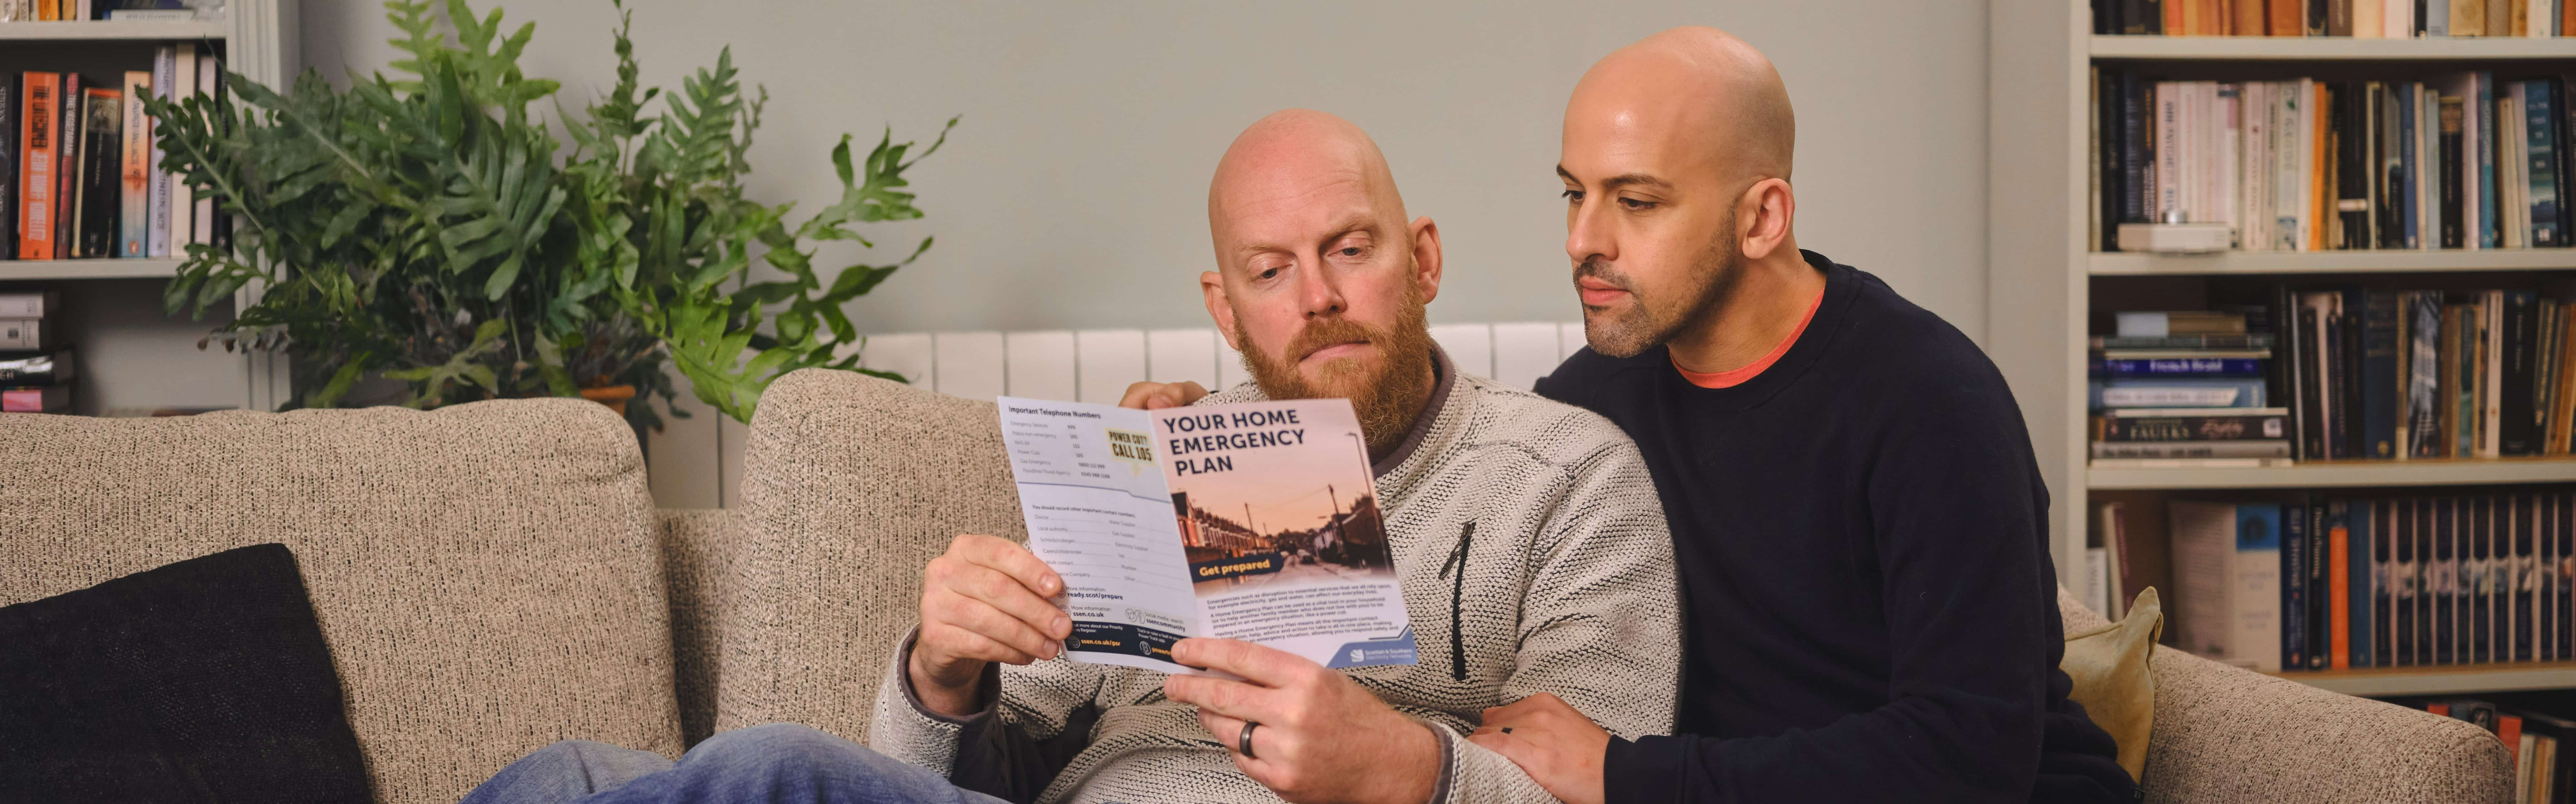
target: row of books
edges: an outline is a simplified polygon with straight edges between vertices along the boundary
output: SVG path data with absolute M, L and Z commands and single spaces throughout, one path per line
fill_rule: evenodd
M 2093 33 L 2103 35 L 2232 36 L 2323 36 L 2369 38 L 2408 38 L 2420 36 L 2504 36 L 2527 37 L 2576 36 L 2576 19 L 2569 19 L 2565 0 L 2092 0 Z
M 2546 713 L 2501 708 L 2493 702 L 2477 699 L 2396 700 L 2398 704 L 2475 724 L 2497 737 L 2506 746 L 2513 775 L 2512 804 L 2547 804 L 2576 801 L 2576 760 L 2562 757 L 2560 751 L 2576 749 L 2576 721 Z
M 79 73 L 23 72 L 13 81 L 0 81 L 0 259 L 165 258 L 185 254 L 190 244 L 224 245 L 229 239 L 229 223 L 210 199 L 195 198 L 185 185 L 160 169 L 161 154 L 143 101 L 146 95 L 221 93 L 221 60 L 190 43 L 157 48 L 154 70 L 125 72 L 118 83 L 103 86 Z
M 59 293 L 0 293 L 0 412 L 60 413 L 70 407 L 73 375 L 71 349 L 59 343 L 54 324 L 61 305 Z
M 170 21 L 199 19 L 198 13 L 180 0 L 0 0 L 0 22 L 27 21 L 130 20 Z
M 2173 500 L 2165 504 L 2167 554 L 2149 562 L 2123 502 L 2100 503 L 2105 578 L 2113 595 L 2107 612 L 2116 617 L 2139 590 L 2166 583 L 2169 625 L 2175 647 L 2266 672 L 2576 660 L 2576 546 L 2576 494 L 2560 488 L 2415 496 L 2303 496 L 2286 501 L 2232 502 Z
M 2118 313 L 2116 335 L 2094 338 L 2089 368 L 2092 456 L 2097 466 L 2182 464 L 2205 465 L 2287 463 L 2293 455 L 2285 411 L 2272 407 L 2269 380 L 2273 340 L 2268 332 L 2249 332 L 2248 314 L 2234 311 L 2144 311 Z
M 2120 251 L 2120 223 L 2218 223 L 2233 228 L 2235 247 L 2252 251 L 2545 248 L 2569 246 L 2576 226 L 2560 188 L 2576 188 L 2568 159 L 2576 106 L 2568 103 L 2567 82 L 2557 75 L 2499 79 L 2493 71 L 2470 71 L 2408 81 L 2156 81 L 2134 69 L 2096 69 L 2092 247 L 2101 251 Z

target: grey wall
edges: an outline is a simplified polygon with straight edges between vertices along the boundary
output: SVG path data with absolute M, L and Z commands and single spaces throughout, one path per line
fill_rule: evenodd
M 966 117 L 947 147 L 911 176 L 929 218 L 900 226 L 882 242 L 939 236 L 932 253 L 851 309 L 866 332 L 1206 325 L 1193 277 L 1211 263 L 1203 210 L 1206 176 L 1232 135 L 1262 113 L 1295 105 L 1333 111 L 1371 131 L 1388 155 L 1410 210 L 1441 222 L 1451 266 L 1434 321 L 1567 320 L 1577 315 L 1567 278 L 1560 183 L 1552 175 L 1562 103 L 1584 67 L 1611 49 L 1669 25 L 1714 24 L 1768 51 L 1782 72 L 1800 113 L 1797 175 L 1801 244 L 1876 273 L 1982 342 L 1985 330 L 1985 3 L 1981 0 L 1561 3 L 1181 2 L 1007 3 L 978 0 L 907 4 L 780 0 L 630 0 L 645 83 L 672 87 L 729 43 L 746 80 L 766 83 L 772 102 L 754 152 L 753 197 L 819 206 L 838 194 L 826 155 L 842 131 L 870 141 L 889 123 L 899 138 L 930 136 L 949 114 Z M 613 80 L 608 0 L 513 0 L 508 22 L 536 21 L 537 35 L 522 62 L 530 74 L 563 80 L 565 105 L 576 109 Z M 394 33 L 373 1 L 308 0 L 301 16 L 304 61 L 328 75 L 383 69 Z

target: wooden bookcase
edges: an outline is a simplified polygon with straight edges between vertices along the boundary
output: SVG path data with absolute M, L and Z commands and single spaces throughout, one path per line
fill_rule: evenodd
M 61 341 L 74 347 L 78 366 L 73 413 L 93 414 L 174 406 L 231 406 L 269 409 L 284 397 L 285 373 L 265 355 L 198 350 L 195 343 L 227 313 L 212 310 L 204 321 L 162 314 L 161 291 L 181 263 L 175 259 L 90 259 L 41 261 L 0 260 L 0 292 L 57 291 L 64 297 L 63 313 L 52 320 Z M 223 19 L 192 21 L 76 21 L 0 23 L 0 74 L 14 85 L 21 70 L 74 71 L 102 80 L 128 70 L 150 70 L 155 46 L 186 41 L 224 57 L 226 69 L 276 87 L 300 70 L 297 48 L 298 0 L 227 0 Z M 237 295 L 236 304 L 254 297 L 255 287 Z
M 2089 320 L 2106 290 L 2122 295 L 2163 288 L 2187 295 L 2199 283 L 2284 277 L 2422 278 L 2428 287 L 2506 274 L 2550 272 L 2550 282 L 2576 280 L 2576 249 L 2441 251 L 2238 252 L 2215 255 L 2176 256 L 2091 252 L 2093 143 L 2090 69 L 2098 65 L 2148 67 L 2184 78 L 2257 79 L 2488 68 L 2576 74 L 2576 38 L 2441 38 L 2392 40 L 2320 38 L 2093 36 L 2087 3 L 2080 0 L 1997 0 L 1989 5 L 1988 350 L 2015 390 L 2052 498 L 2052 555 L 2062 584 L 2089 600 L 2083 559 L 2094 501 L 2114 498 L 2150 505 L 2180 493 L 2227 499 L 2273 490 L 2342 489 L 2396 490 L 2502 484 L 2576 483 L 2576 461 L 2567 458 L 2313 463 L 2262 469 L 2090 469 L 2085 376 Z M 2396 696 L 2576 688 L 2576 663 L 2517 664 L 2284 673 L 2285 677 L 2356 695 Z

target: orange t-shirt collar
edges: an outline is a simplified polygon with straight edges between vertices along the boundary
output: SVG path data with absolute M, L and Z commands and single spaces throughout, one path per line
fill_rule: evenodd
M 1694 372 L 1684 368 L 1674 361 L 1674 367 L 1686 381 L 1701 388 L 1728 388 L 1750 381 L 1778 361 L 1795 343 L 1812 320 L 1825 294 L 1820 292 L 1801 319 L 1796 328 L 1767 354 L 1755 362 L 1733 370 L 1711 373 Z

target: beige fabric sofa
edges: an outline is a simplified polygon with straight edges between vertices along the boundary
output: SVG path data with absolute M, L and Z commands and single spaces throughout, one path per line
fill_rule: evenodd
M 766 395 L 747 450 L 743 507 L 727 512 L 652 509 L 637 448 L 616 418 L 581 400 L 490 401 L 429 412 L 388 409 L 211 414 L 184 419 L 110 420 L 0 414 L 0 434 L 17 452 L 0 466 L 0 606 L 59 593 L 135 571 L 243 544 L 282 540 L 295 550 L 347 691 L 350 712 L 383 802 L 451 802 L 512 759 L 558 738 L 589 738 L 672 754 L 715 730 L 788 720 L 863 739 L 875 684 L 912 615 L 919 568 L 959 531 L 1023 537 L 992 406 L 845 373 L 807 370 L 778 381 Z M 2147 770 L 2149 801 L 2503 802 L 2510 791 L 2502 745 L 2468 724 L 2239 670 L 2159 647 L 2157 717 Z M 2100 617 L 2061 595 L 2069 631 L 2100 623 Z

